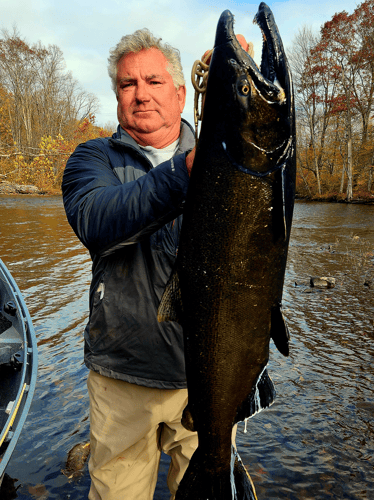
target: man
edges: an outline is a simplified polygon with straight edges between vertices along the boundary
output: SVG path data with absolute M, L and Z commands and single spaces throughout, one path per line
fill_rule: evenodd
M 112 51 L 109 60 L 109 72 L 117 98 L 119 128 L 112 138 L 98 139 L 79 145 L 67 163 L 62 184 L 64 204 L 68 220 L 80 240 L 89 250 L 93 261 L 89 321 L 85 331 L 85 364 L 90 370 L 87 383 L 90 397 L 90 431 L 91 453 L 89 467 L 91 478 L 90 500 L 147 500 L 152 499 L 156 483 L 161 450 L 171 456 L 171 463 L 167 480 L 172 499 L 190 459 L 197 446 L 197 435 L 182 428 L 181 417 L 187 398 L 182 329 L 177 323 L 158 323 L 156 316 L 158 306 L 176 257 L 181 221 L 181 215 L 194 155 L 194 137 L 191 127 L 181 117 L 185 102 L 186 90 L 178 51 L 155 37 L 145 29 L 124 37 Z
M 182 211 L 193 161 L 195 139 L 190 125 L 180 118 L 185 104 L 186 89 L 178 51 L 153 36 L 146 28 L 124 37 L 112 51 L 109 60 L 109 74 L 117 97 L 119 128 L 112 138 L 98 139 L 79 145 L 67 163 L 62 184 L 64 204 L 68 220 L 80 240 L 89 250 L 93 261 L 89 321 L 85 331 L 85 364 L 90 370 L 87 383 L 90 397 L 90 431 L 91 453 L 89 468 L 92 481 L 88 500 L 152 500 L 156 483 L 161 450 L 172 457 L 167 482 L 173 498 L 197 444 L 197 435 L 184 429 L 180 420 L 187 400 L 182 331 L 179 323 L 157 323 L 157 309 L 177 254 Z M 248 43 L 238 34 L 239 43 L 248 51 Z

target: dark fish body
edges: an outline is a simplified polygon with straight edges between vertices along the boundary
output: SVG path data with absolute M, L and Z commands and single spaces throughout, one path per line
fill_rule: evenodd
M 281 40 L 271 12 L 265 4 L 261 4 L 256 19 L 266 38 L 260 71 L 247 53 L 242 49 L 233 32 L 233 17 L 229 11 L 223 12 L 218 24 L 214 51 L 210 65 L 203 120 L 186 202 L 176 269 L 165 292 L 159 311 L 160 319 L 177 319 L 183 324 L 189 403 L 182 420 L 185 426 L 198 432 L 199 444 L 177 492 L 176 499 L 207 500 L 256 499 L 253 486 L 231 442 L 232 429 L 236 422 L 243 420 L 272 403 L 275 392 L 266 371 L 271 337 L 282 354 L 288 355 L 288 333 L 280 310 L 294 200 L 295 168 L 295 133 L 292 82 Z

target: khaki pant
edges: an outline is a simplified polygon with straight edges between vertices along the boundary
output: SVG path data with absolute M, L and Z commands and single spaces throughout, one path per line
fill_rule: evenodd
M 87 382 L 90 399 L 90 431 L 91 453 L 89 464 L 89 470 L 91 477 L 91 488 L 88 496 L 89 500 L 151 500 L 156 486 L 161 450 L 172 457 L 167 479 L 167 483 L 173 499 L 190 459 L 198 444 L 197 434 L 186 430 L 181 424 L 181 416 L 187 401 L 187 389 L 172 390 L 153 389 L 102 376 L 90 370 Z

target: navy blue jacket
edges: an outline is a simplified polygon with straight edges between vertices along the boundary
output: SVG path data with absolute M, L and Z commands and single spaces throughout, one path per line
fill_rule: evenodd
M 90 316 L 85 332 L 85 363 L 88 368 L 106 376 L 149 387 L 172 389 L 186 387 L 182 330 L 179 324 L 172 322 L 158 323 L 156 315 L 158 306 L 175 261 L 182 219 L 181 215 L 189 180 L 185 162 L 186 152 L 194 147 L 194 136 L 191 128 L 187 122 L 182 121 L 179 148 L 174 157 L 154 168 L 133 139 L 128 134 L 120 136 L 120 128 L 112 138 L 95 139 L 79 145 L 67 162 L 62 182 L 63 200 L 68 220 L 79 239 L 89 250 L 93 261 L 90 294 Z

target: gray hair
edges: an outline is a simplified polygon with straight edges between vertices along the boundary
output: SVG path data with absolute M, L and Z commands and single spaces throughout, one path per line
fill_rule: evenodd
M 156 48 L 161 51 L 168 61 L 167 70 L 171 75 L 175 86 L 177 90 L 181 85 L 185 85 L 185 81 L 182 68 L 179 50 L 166 43 L 161 43 L 162 38 L 157 38 L 146 28 L 136 31 L 132 34 L 123 36 L 118 44 L 114 48 L 110 50 L 110 55 L 108 59 L 108 72 L 112 82 L 112 87 L 117 96 L 117 64 L 122 57 L 130 53 L 135 53 L 145 49 Z

